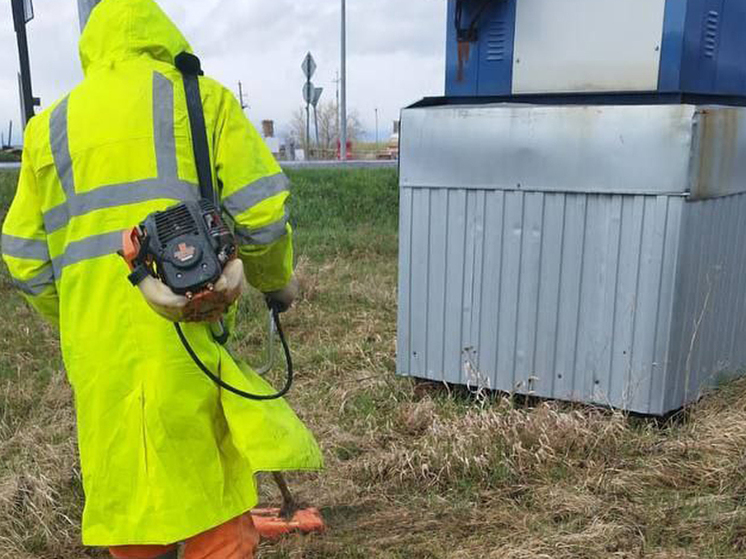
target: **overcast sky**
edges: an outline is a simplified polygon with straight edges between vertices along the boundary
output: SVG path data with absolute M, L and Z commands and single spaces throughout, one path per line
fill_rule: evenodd
M 280 131 L 285 128 L 293 111 L 302 104 L 303 77 L 300 65 L 306 53 L 311 50 L 319 66 L 314 80 L 316 86 L 325 88 L 322 101 L 335 98 L 335 74 L 339 67 L 339 0 L 158 0 L 161 6 L 180 28 L 201 58 L 206 72 L 236 91 L 239 78 L 243 82 L 249 105 L 248 115 L 256 125 L 263 119 L 274 119 Z M 348 96 L 350 109 L 356 109 L 370 134 L 375 130 L 375 108 L 379 109 L 381 137 L 387 137 L 400 108 L 425 96 L 443 94 L 446 0 L 348 0 Z M 36 17 L 28 26 L 34 92 L 46 106 L 63 95 L 83 77 L 76 48 L 79 31 L 76 0 L 34 0 Z M 7 123 L 11 118 L 17 131 L 19 111 L 17 78 L 18 60 L 9 2 L 5 1 L 0 19 L 0 127 L 7 135 Z M 21 137 L 14 131 L 14 143 L 19 143 Z

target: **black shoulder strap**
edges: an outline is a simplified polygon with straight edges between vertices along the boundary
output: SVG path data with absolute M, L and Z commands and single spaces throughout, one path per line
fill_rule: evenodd
M 203 75 L 198 57 L 184 51 L 175 58 L 176 67 L 180 70 L 183 75 L 194 153 L 201 194 L 202 198 L 209 200 L 217 204 L 217 200 L 213 183 L 211 161 L 203 108 L 200 91 L 198 76 Z

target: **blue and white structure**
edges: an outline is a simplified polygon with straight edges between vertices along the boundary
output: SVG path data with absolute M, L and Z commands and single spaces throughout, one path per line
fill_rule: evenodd
M 735 0 L 448 0 L 449 18 L 447 45 L 447 96 L 502 96 L 571 93 L 605 93 L 654 92 L 665 96 L 690 94 L 695 95 L 746 96 L 746 65 L 743 61 L 746 43 L 746 2 Z
M 446 97 L 426 99 L 402 112 L 400 185 L 401 189 L 398 372 L 406 376 L 615 407 L 660 416 L 694 401 L 706 387 L 746 368 L 746 195 L 746 69 L 746 2 L 731 0 L 450 0 Z

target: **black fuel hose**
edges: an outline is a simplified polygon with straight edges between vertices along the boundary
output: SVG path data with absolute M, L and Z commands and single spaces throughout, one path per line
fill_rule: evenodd
M 269 395 L 261 395 L 248 393 L 234 387 L 224 381 L 212 372 L 209 369 L 198 357 L 186 338 L 179 323 L 174 323 L 175 328 L 181 342 L 188 354 L 201 371 L 215 383 L 220 387 L 234 394 L 243 398 L 255 401 L 270 401 L 279 399 L 286 395 L 289 391 L 293 383 L 294 377 L 294 372 L 291 354 L 282 328 L 279 316 L 281 311 L 275 306 L 269 304 L 275 326 L 284 351 L 287 367 L 287 373 L 285 385 L 279 392 Z

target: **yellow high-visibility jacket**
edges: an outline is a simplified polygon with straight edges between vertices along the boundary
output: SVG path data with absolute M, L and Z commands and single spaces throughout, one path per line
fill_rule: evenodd
M 64 363 L 75 394 L 80 454 L 86 499 L 83 521 L 83 541 L 85 545 L 168 544 L 193 536 L 246 512 L 256 504 L 255 471 L 320 469 L 323 460 L 314 438 L 284 401 L 250 402 L 223 391 L 199 371 L 182 346 L 172 324 L 156 315 L 127 279 L 128 269 L 116 252 L 121 246 L 121 232 L 138 224 L 151 213 L 200 196 L 182 78 L 174 66 L 175 55 L 190 49 L 186 40 L 153 0 L 103 0 L 93 11 L 79 43 L 85 78 L 69 95 L 30 121 L 26 131 L 19 187 L 3 227 L 2 252 L 12 277 L 32 306 L 59 327 Z M 233 219 L 249 283 L 265 293 L 285 287 L 292 273 L 292 244 L 285 204 L 288 195 L 286 178 L 231 93 L 211 79 L 199 78 L 216 182 L 220 187 L 223 211 Z M 272 393 L 272 388 L 212 340 L 207 324 L 184 325 L 184 332 L 202 360 L 228 382 L 246 391 Z

